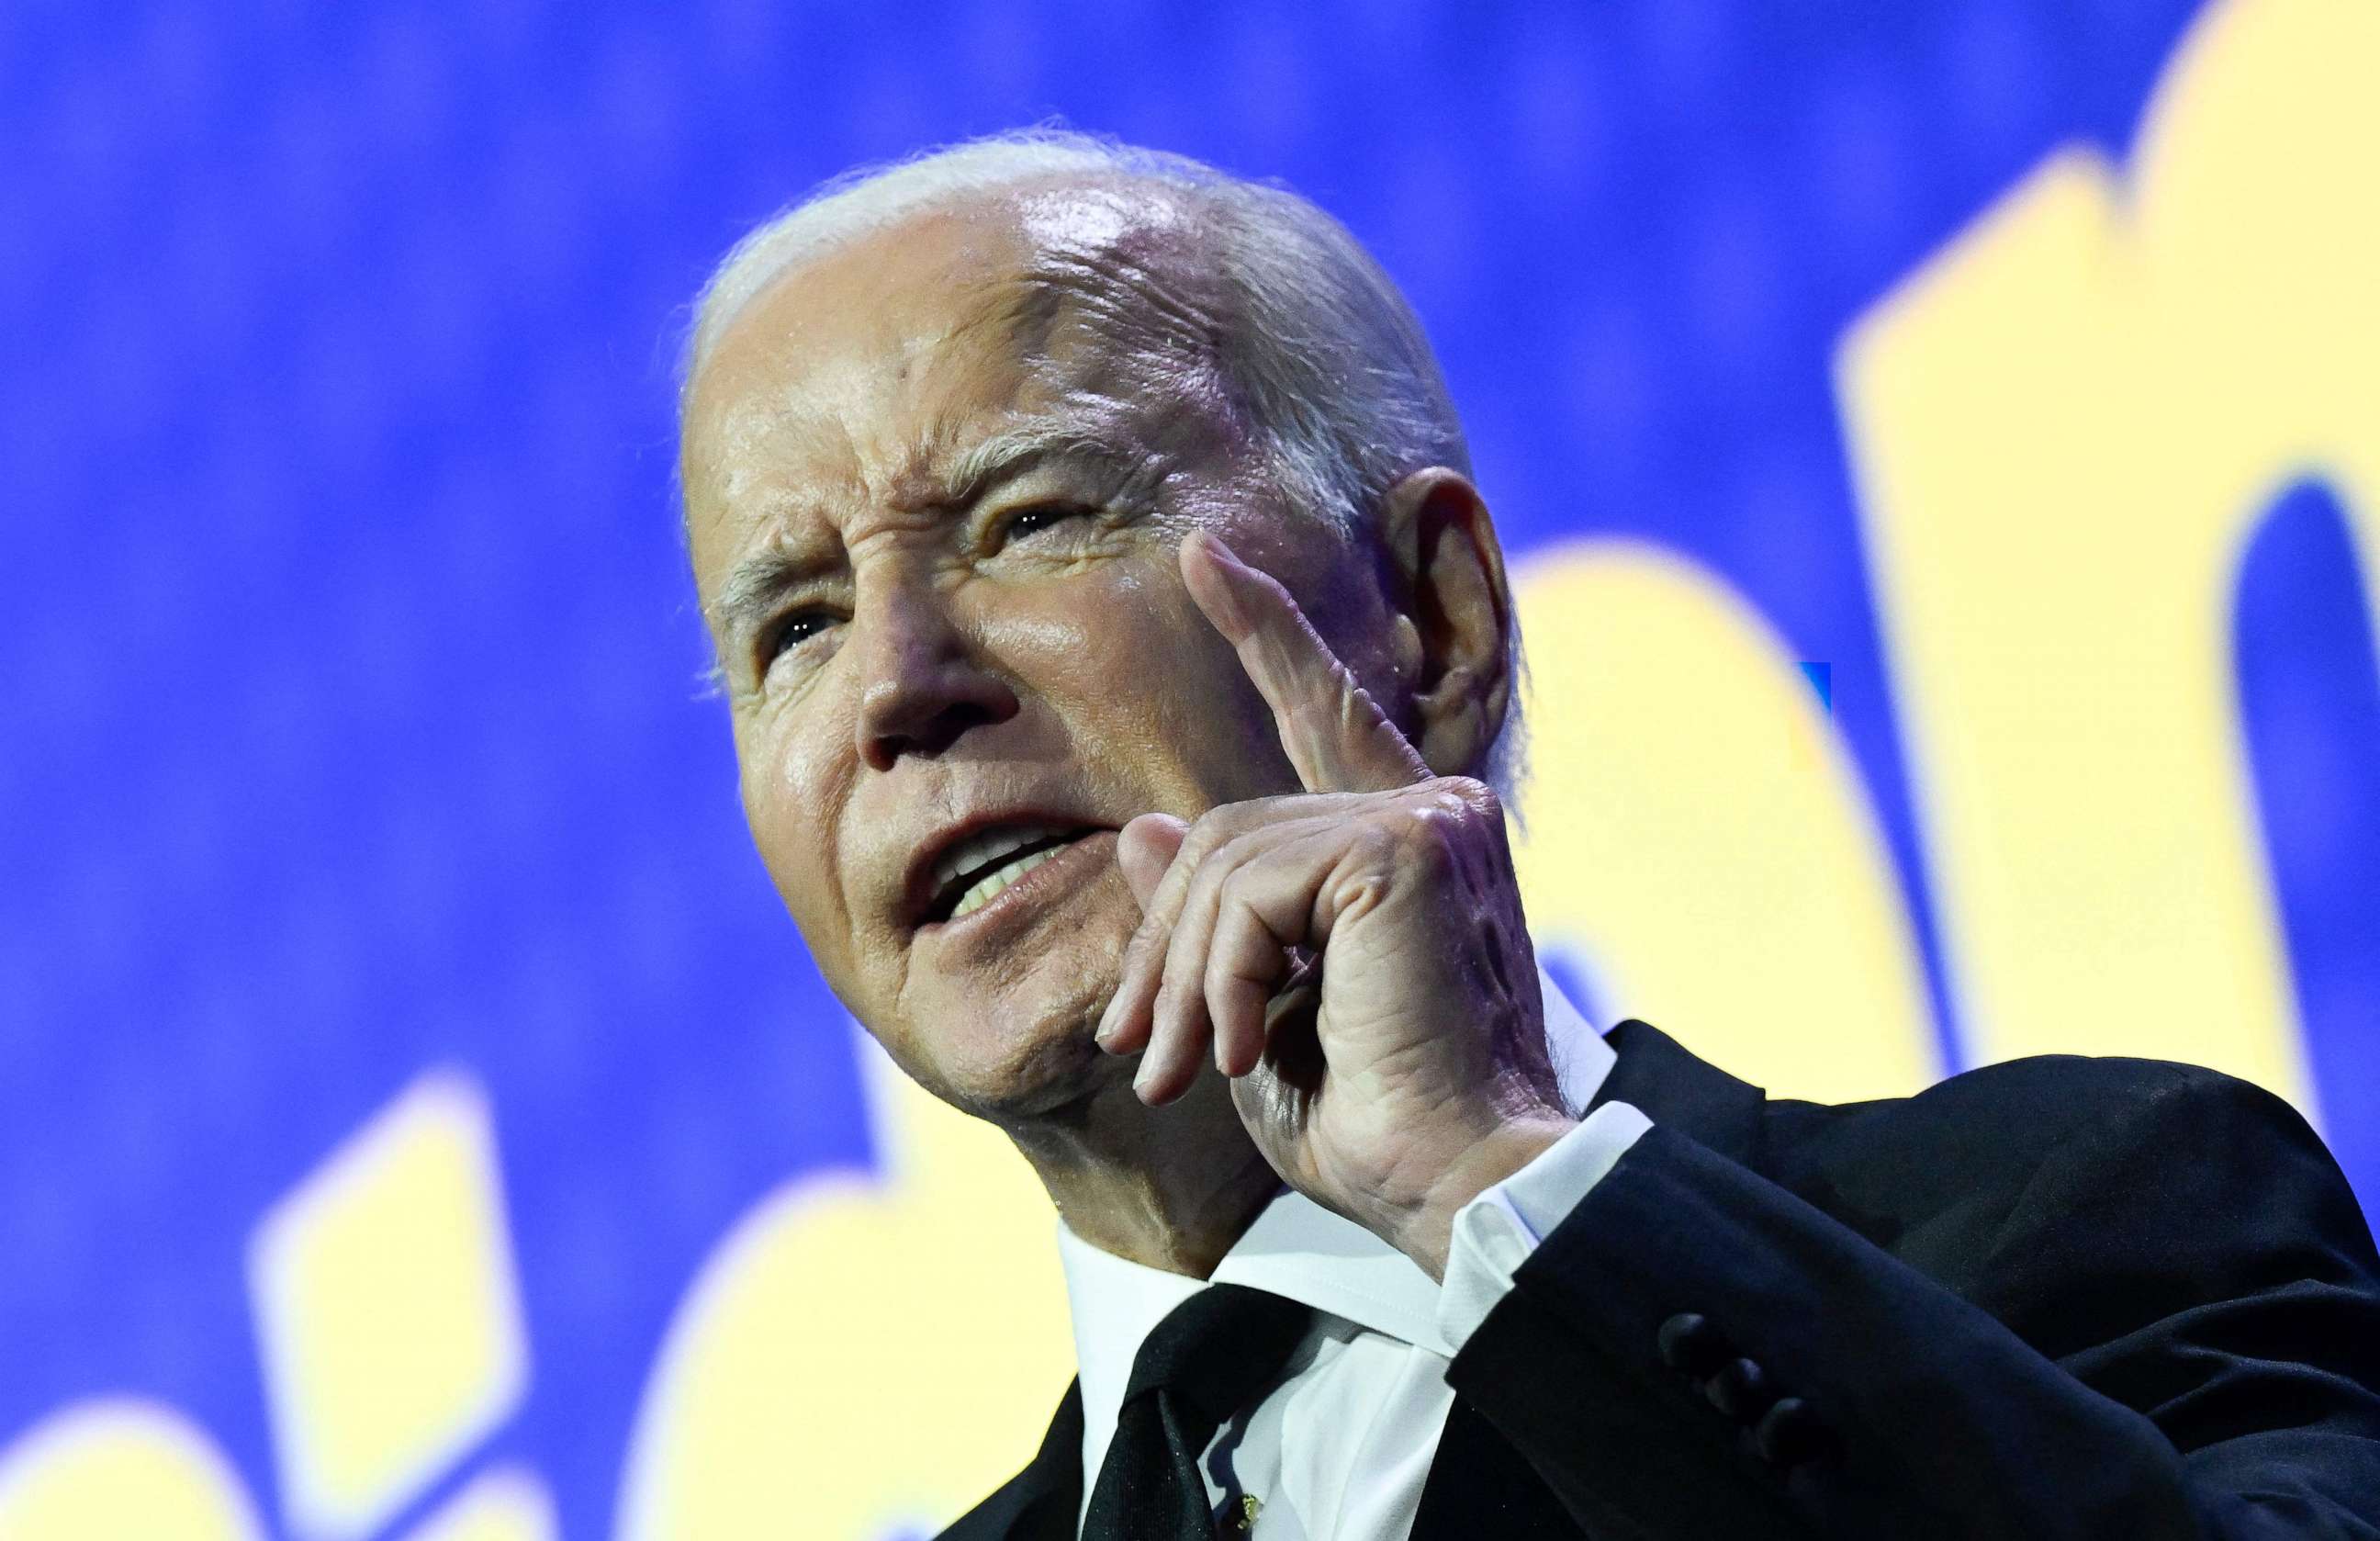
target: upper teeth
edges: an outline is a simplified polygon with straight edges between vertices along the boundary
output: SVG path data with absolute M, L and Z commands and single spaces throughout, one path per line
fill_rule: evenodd
M 961 897 L 952 912 L 952 919 L 959 918 L 979 908 L 1034 868 L 1058 855 L 1061 847 L 1048 845 L 997 868 L 972 885 Z
M 1073 826 L 1051 824 L 1004 825 L 979 832 L 957 843 L 935 862 L 933 892 L 943 894 L 962 874 L 995 864 L 1011 853 L 1070 832 Z M 987 870 L 961 895 L 953 912 L 953 919 L 980 906 L 1026 870 L 1056 853 L 1054 846 Z

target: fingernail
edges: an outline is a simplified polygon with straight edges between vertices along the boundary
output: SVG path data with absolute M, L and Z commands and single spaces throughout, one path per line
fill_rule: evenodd
M 1215 607 L 1209 613 L 1226 631 L 1246 629 L 1248 621 L 1239 586 L 1253 576 L 1253 570 L 1233 552 L 1228 545 L 1210 532 L 1199 531 L 1196 537 L 1206 542 L 1210 557 L 1217 568 L 1230 575 L 1225 584 L 1211 596 L 1200 601 L 1202 605 Z
M 1213 554 L 1225 565 L 1243 572 L 1247 570 L 1246 564 L 1226 542 L 1211 532 L 1202 532 L 1204 538 L 1211 546 Z

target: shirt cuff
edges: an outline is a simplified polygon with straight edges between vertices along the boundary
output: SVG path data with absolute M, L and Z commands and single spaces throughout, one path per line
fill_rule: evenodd
M 1475 1329 L 1512 1288 L 1514 1276 L 1545 1236 L 1550 1233 L 1652 1124 L 1647 1117 L 1630 1103 L 1607 1101 L 1521 1169 L 1468 1202 L 1454 1217 L 1437 1315 L 1438 1330 L 1451 1355 L 1459 1352 Z

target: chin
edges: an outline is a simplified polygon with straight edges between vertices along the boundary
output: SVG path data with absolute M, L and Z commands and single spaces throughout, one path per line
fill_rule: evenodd
M 1092 1035 L 1113 989 L 1103 968 L 1097 978 L 1056 966 L 1054 957 L 1022 977 L 1002 980 L 948 980 L 905 1012 L 910 1054 L 894 1056 L 927 1088 L 962 1110 L 997 1122 L 1039 1115 L 1092 1089 L 1103 1069 L 1117 1062 L 1099 1048 Z
M 930 1088 L 965 1112 L 1003 1125 L 1045 1119 L 1070 1104 L 1085 1099 L 1118 1072 L 1129 1073 L 1131 1066 L 1100 1050 L 1091 1036 L 1097 1019 L 1069 1013 L 1038 1021 L 1029 1030 L 1016 1031 L 1013 1018 L 1002 1024 L 978 1022 L 980 1034 L 971 1045 L 978 1052 L 953 1056 L 962 1046 L 943 1039 L 940 1067 L 941 1085 Z
M 1128 1079 L 1133 1064 L 1099 1050 L 1093 1035 L 1114 989 L 1121 954 L 1140 917 L 1127 890 L 1117 913 L 1068 916 L 1062 928 L 1044 924 L 1014 945 L 929 978 L 913 977 L 902 1007 L 913 1052 L 904 1062 L 916 1078 L 948 1103 L 996 1123 L 1045 1118 L 1068 1103 L 1086 1098 L 1121 1072 Z

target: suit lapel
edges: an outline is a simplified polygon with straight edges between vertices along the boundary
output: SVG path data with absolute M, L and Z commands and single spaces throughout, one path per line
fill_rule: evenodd
M 1083 1496 L 1081 1462 L 1084 1423 L 1078 1380 L 1070 1383 L 1038 1451 L 1025 1469 L 941 1534 L 940 1541 L 1075 1541 Z
M 1458 1396 L 1447 1420 L 1411 1534 L 1411 1541 L 1466 1541 L 1480 1535 L 1527 1541 L 1574 1541 L 1585 1533 L 1525 1461 L 1468 1401 Z M 1764 1092 L 1700 1060 L 1650 1025 L 1633 1019 L 1617 1024 L 1605 1037 L 1618 1057 L 1588 1110 L 1615 1099 L 1635 1106 L 1656 1123 L 1689 1135 L 1729 1159 L 1754 1166 L 1759 1154 Z

